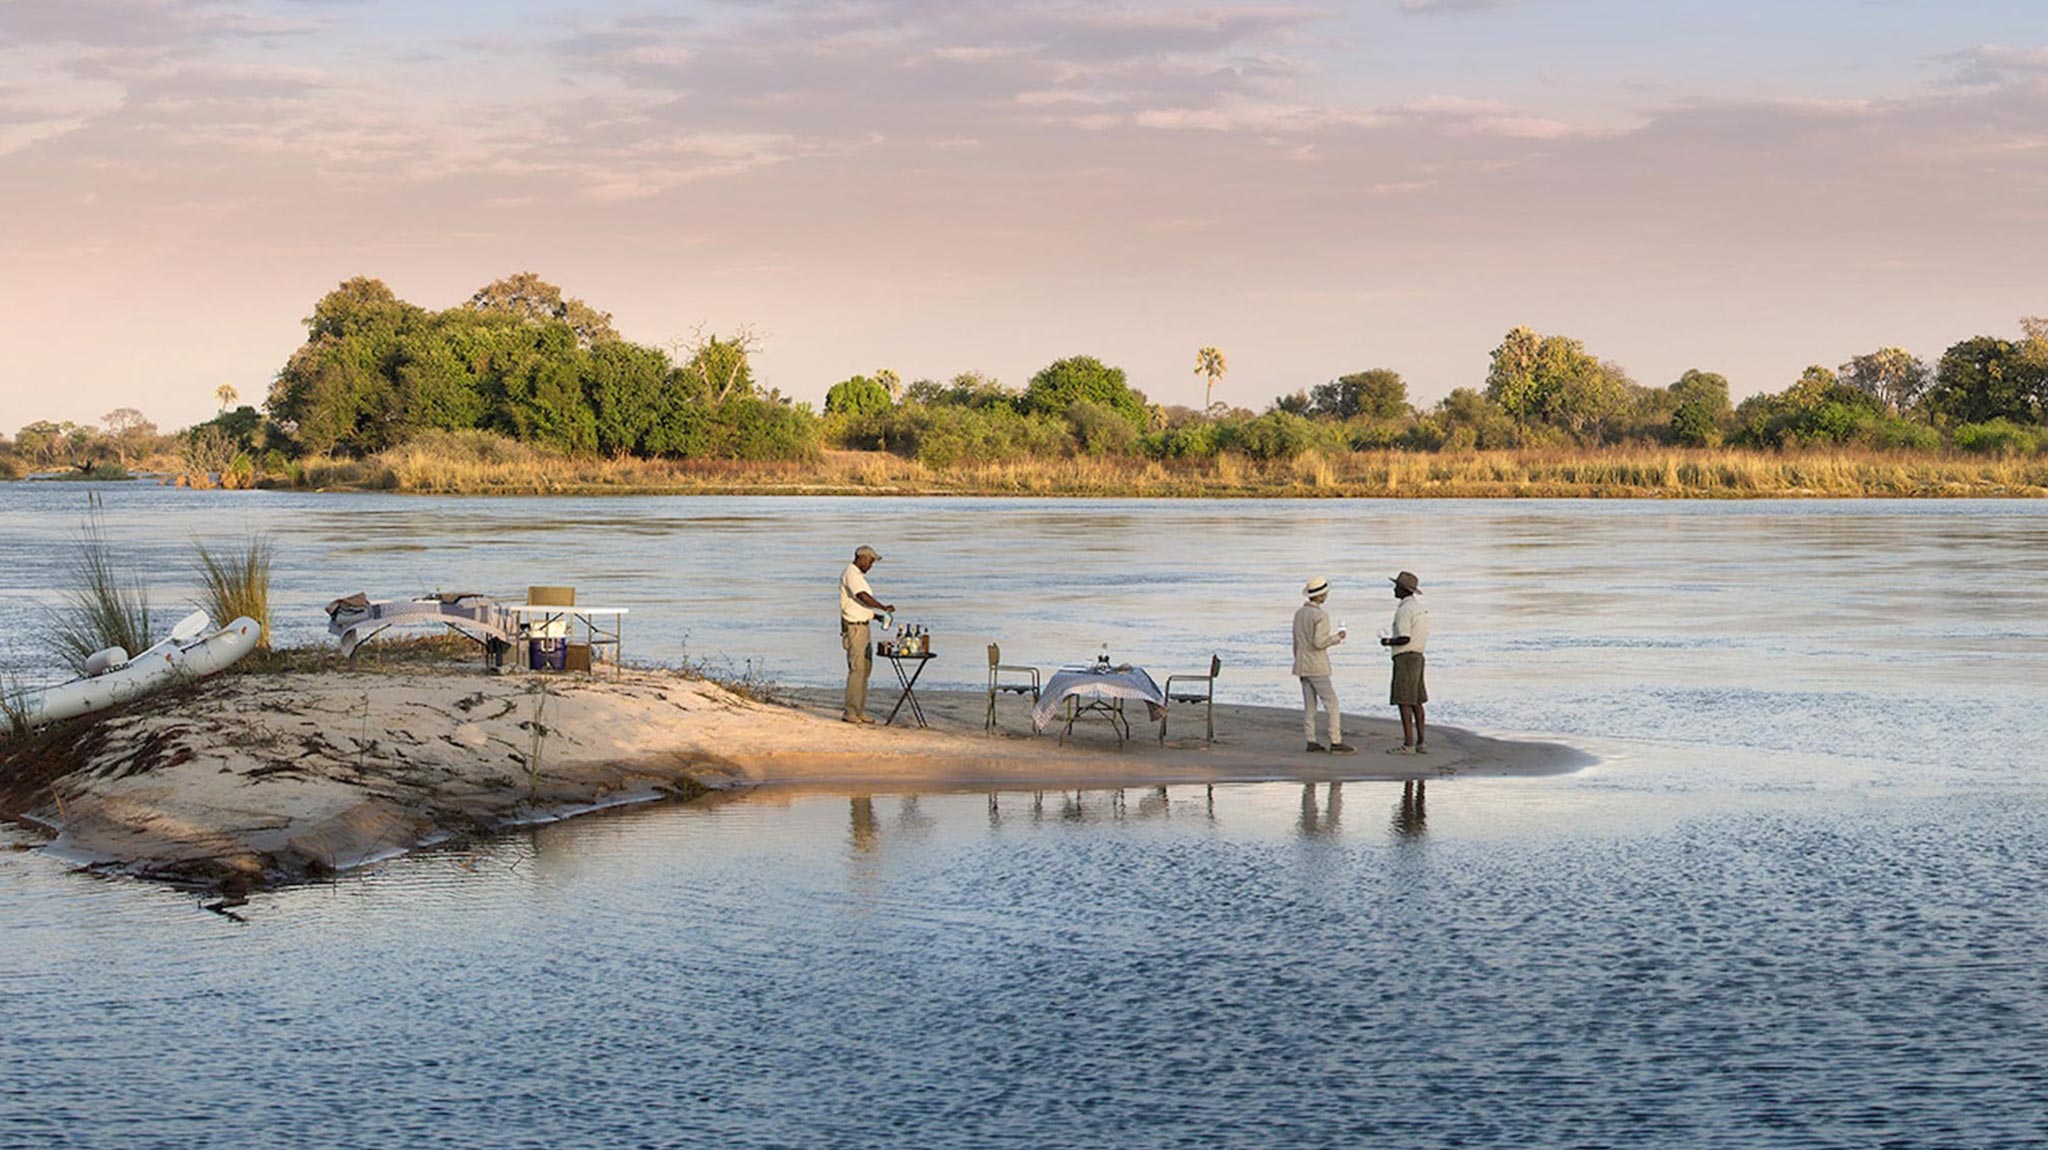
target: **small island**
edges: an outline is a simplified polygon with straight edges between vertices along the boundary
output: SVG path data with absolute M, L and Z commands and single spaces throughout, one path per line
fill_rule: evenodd
M 427 846 L 633 803 L 682 800 L 745 788 L 870 792 L 1065 790 L 1231 783 L 1546 774 L 1578 769 L 1592 757 L 1560 744 L 1508 741 L 1440 727 L 1429 759 L 1368 754 L 1349 760 L 1300 756 L 1298 710 L 1219 704 L 1215 745 L 1177 731 L 1165 742 L 1140 719 L 1124 747 L 1100 724 L 1060 743 L 1051 730 L 1033 737 L 1023 707 L 1007 701 L 1002 732 L 983 733 L 984 696 L 974 692 L 921 692 L 932 729 L 850 726 L 836 720 L 836 696 L 757 697 L 745 688 L 678 672 L 633 670 L 614 676 L 503 676 L 415 654 L 384 669 L 350 669 L 329 653 L 297 652 L 250 671 L 228 674 L 0 743 L 0 816 L 48 835 L 47 849 L 82 866 L 228 892 L 316 879 Z M 1346 716 L 1361 741 L 1375 747 L 1400 741 L 1397 723 Z

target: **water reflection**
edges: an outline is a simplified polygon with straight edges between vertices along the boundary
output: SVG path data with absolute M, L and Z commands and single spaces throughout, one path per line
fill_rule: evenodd
M 1320 807 L 1317 800 L 1316 783 L 1303 783 L 1300 800 L 1300 814 L 1297 824 L 1298 833 L 1305 838 L 1335 837 L 1340 830 L 1342 803 L 1342 782 L 1327 783 L 1327 790 Z
M 1396 837 L 1410 840 L 1422 838 L 1426 830 L 1426 780 L 1416 779 L 1404 782 L 1402 796 L 1395 808 L 1392 820 L 1392 830 Z
M 1200 800 L 1175 799 L 1166 785 L 1139 788 L 1109 788 L 1098 791 L 1054 791 L 1049 802 L 1046 790 L 1031 791 L 1027 800 L 1022 792 L 987 791 L 987 824 L 993 829 L 1003 827 L 1011 812 L 1022 809 L 1030 826 L 1052 821 L 1079 823 L 1164 821 L 1195 814 L 1211 823 L 1216 820 L 1214 786 L 1204 786 Z M 1135 798 L 1129 793 L 1137 789 Z
M 874 853 L 879 845 L 879 829 L 871 796 L 862 795 L 850 798 L 850 843 L 855 855 L 866 855 Z

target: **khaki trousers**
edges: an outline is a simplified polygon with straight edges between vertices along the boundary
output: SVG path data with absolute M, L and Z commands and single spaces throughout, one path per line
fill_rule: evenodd
M 1303 696 L 1305 743 L 1316 743 L 1316 714 L 1318 697 L 1327 713 L 1329 732 L 1329 746 L 1342 743 L 1340 706 L 1330 676 L 1305 676 L 1300 678 Z
M 853 623 L 842 621 L 842 642 L 846 652 L 848 670 L 845 688 L 843 715 L 850 717 L 861 715 L 866 711 L 867 690 L 872 664 L 871 624 L 865 622 Z

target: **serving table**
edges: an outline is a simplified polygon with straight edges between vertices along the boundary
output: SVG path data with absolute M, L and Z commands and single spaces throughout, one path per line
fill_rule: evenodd
M 623 672 L 622 643 L 623 621 L 630 609 L 621 607 L 594 607 L 521 603 L 506 605 L 500 608 L 518 620 L 521 645 L 540 639 L 562 638 L 574 642 L 579 627 L 591 651 L 592 671 L 596 669 L 599 650 L 608 646 L 612 651 L 611 661 L 616 674 Z M 516 661 L 524 667 L 529 661 L 526 657 Z
M 888 661 L 892 666 L 901 686 L 901 694 L 884 721 L 884 725 L 891 725 L 907 702 L 916 725 L 921 729 L 929 726 L 915 693 L 915 685 L 925 666 L 937 656 L 928 652 L 911 653 L 879 653 L 879 657 Z

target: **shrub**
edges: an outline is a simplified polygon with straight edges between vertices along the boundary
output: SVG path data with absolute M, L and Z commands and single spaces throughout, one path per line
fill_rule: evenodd
M 888 392 L 883 385 L 864 376 L 854 376 L 831 387 L 826 394 L 824 409 L 828 415 L 840 414 L 861 415 L 884 411 L 893 405 Z
M 2033 429 L 2001 417 L 1982 423 L 1964 424 L 1954 429 L 1954 441 L 1957 448 L 1971 453 L 2007 457 L 2020 456 L 2048 451 L 2048 429 Z
M 1148 421 L 1147 405 L 1143 397 L 1128 386 L 1122 369 L 1109 366 L 1092 357 L 1078 356 L 1057 361 L 1043 369 L 1033 377 L 1022 399 L 1022 405 L 1027 412 L 1056 415 L 1067 414 L 1076 403 L 1087 402 L 1108 408 L 1132 424 L 1133 430 L 1144 430 Z
M 1004 404 L 978 408 L 948 403 L 929 404 L 911 401 L 884 411 L 838 424 L 838 442 L 847 447 L 886 451 L 939 469 L 959 463 L 988 463 L 1027 457 L 1061 457 L 1072 453 L 1076 445 L 1066 420 L 1024 415 Z
M 1257 460 L 1285 460 L 1294 458 L 1317 444 L 1316 427 L 1304 417 L 1283 411 L 1273 411 L 1230 428 L 1229 446 Z
M 1143 446 L 1146 454 L 1157 459 L 1204 459 L 1214 457 L 1221 448 L 1223 438 L 1220 425 L 1212 423 L 1192 423 L 1165 428 L 1146 437 Z
M 1942 441 L 1940 433 L 1932 426 L 1889 415 L 1875 420 L 1865 431 L 1863 441 L 1867 446 L 1889 450 L 1932 451 L 1941 448 Z
M 1138 447 L 1139 430 L 1124 413 L 1105 405 L 1084 400 L 1072 404 L 1067 411 L 1067 419 L 1073 428 L 1075 439 L 1084 453 L 1096 456 L 1134 454 Z
M 1412 425 L 1390 420 L 1374 420 L 1353 423 L 1342 429 L 1345 444 L 1351 451 L 1372 451 L 1392 449 L 1403 444 L 1410 432 Z
M 718 456 L 741 460 L 803 460 L 817 457 L 820 445 L 817 421 L 808 408 L 800 408 L 765 397 L 742 395 L 728 399 L 717 407 L 715 423 L 719 431 Z
M 1413 451 L 1437 451 L 1447 448 L 1447 435 L 1443 426 L 1433 418 L 1422 418 L 1409 425 L 1404 433 L 1401 446 Z M 1474 444 L 1468 443 L 1460 450 L 1471 450 Z M 1465 429 L 1469 435 L 1471 429 Z

